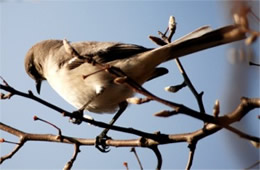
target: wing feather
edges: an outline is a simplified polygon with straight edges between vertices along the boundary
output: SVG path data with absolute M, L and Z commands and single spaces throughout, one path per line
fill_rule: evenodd
M 79 42 L 75 43 L 71 43 L 71 44 L 81 56 L 89 57 L 93 58 L 96 62 L 103 63 L 105 63 L 120 59 L 129 58 L 136 55 L 136 54 L 144 52 L 150 50 L 150 49 L 140 46 L 132 44 L 115 43 L 109 42 Z M 75 57 L 66 62 L 69 69 L 74 69 L 82 64 L 86 62 L 87 61 L 79 59 Z

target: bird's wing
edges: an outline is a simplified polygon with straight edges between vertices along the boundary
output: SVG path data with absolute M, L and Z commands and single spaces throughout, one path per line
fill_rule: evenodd
M 79 54 L 83 57 L 89 57 L 93 58 L 96 62 L 101 63 L 105 63 L 110 62 L 115 60 L 129 58 L 139 53 L 141 53 L 150 50 L 150 49 L 138 45 L 130 44 L 119 43 L 107 42 L 77 42 L 75 43 L 71 43 L 71 44 Z M 79 66 L 85 62 L 87 61 L 79 59 L 75 57 L 71 58 L 68 62 L 68 67 L 69 69 L 73 69 Z

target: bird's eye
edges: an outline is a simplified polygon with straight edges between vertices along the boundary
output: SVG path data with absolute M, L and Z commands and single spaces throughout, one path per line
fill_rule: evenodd
M 29 67 L 28 72 L 30 76 L 31 77 L 35 80 L 40 77 L 41 77 L 35 66 L 33 64 L 29 64 Z

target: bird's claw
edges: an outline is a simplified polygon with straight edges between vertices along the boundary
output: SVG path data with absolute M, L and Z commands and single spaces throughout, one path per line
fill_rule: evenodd
M 95 147 L 100 151 L 104 153 L 106 153 L 110 151 L 109 146 L 106 145 L 106 141 L 109 139 L 113 139 L 112 138 L 107 136 L 108 135 L 102 135 L 102 134 L 96 137 Z
M 70 121 L 75 124 L 79 124 L 78 125 L 82 123 L 83 114 L 83 110 L 79 110 L 72 112 L 73 116 L 73 117 L 70 118 Z

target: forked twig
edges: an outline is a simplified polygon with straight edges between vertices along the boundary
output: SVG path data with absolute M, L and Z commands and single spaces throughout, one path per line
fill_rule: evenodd
M 19 151 L 19 149 L 21 149 L 23 145 L 23 143 L 18 144 L 20 145 L 16 145 L 16 147 L 12 150 L 14 151 L 12 151 L 8 154 L 4 156 L 3 155 L 0 159 L 0 164 L 1 164 L 7 159 L 11 159 L 12 157 L 12 155 L 13 157 L 15 153 Z

